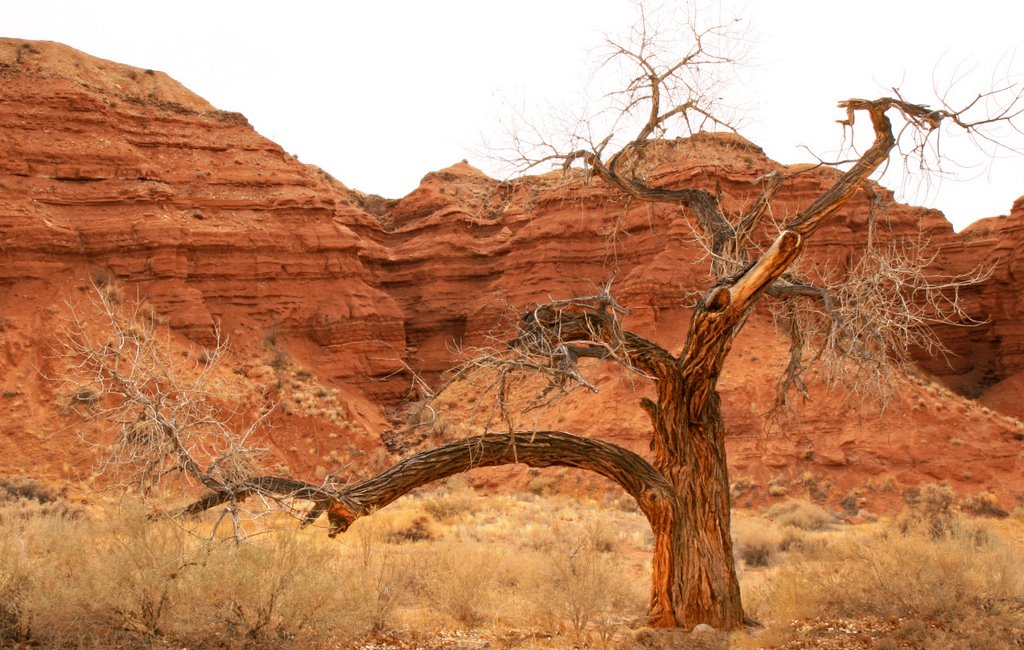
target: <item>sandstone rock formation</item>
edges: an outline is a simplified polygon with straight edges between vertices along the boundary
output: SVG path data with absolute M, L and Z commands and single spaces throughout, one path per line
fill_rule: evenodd
M 220 332 L 231 340 L 224 378 L 251 412 L 275 403 L 265 435 L 275 461 L 306 478 L 350 462 L 353 473 L 388 461 L 379 438 L 395 408 L 416 393 L 409 369 L 433 383 L 460 357 L 457 349 L 507 337 L 510 307 L 591 292 L 614 276 L 616 297 L 631 309 L 628 326 L 670 348 L 682 346 L 691 292 L 706 282 L 704 252 L 676 207 L 633 204 L 598 184 L 554 174 L 499 182 L 463 162 L 425 176 L 418 190 L 396 201 L 367 196 L 300 162 L 255 132 L 241 115 L 217 110 L 162 73 L 101 61 L 58 44 L 0 40 L 0 366 L 0 472 L 30 472 L 84 479 L 90 471 L 75 431 L 85 426 L 63 412 L 67 388 L 49 379 L 63 368 L 53 345 L 70 304 L 83 310 L 91 283 L 112 283 L 129 301 L 139 297 L 170 330 L 184 358 L 192 358 Z M 901 382 L 887 411 L 815 383 L 809 401 L 787 420 L 766 427 L 766 417 L 787 352 L 767 313 L 757 314 L 737 342 L 721 385 L 741 503 L 762 502 L 769 490 L 840 500 L 855 492 L 880 504 L 896 502 L 900 486 L 947 480 L 964 493 L 996 491 L 1005 507 L 1024 491 L 1021 474 L 1024 407 L 1014 397 L 1024 369 L 1021 292 L 1015 285 L 1024 237 L 1024 196 L 1007 216 L 983 220 L 958 235 L 937 211 L 894 204 L 887 189 L 871 188 L 884 202 L 886 236 L 922 233 L 939 252 L 933 266 L 949 274 L 992 263 L 992 278 L 967 297 L 971 315 L 985 324 L 941 331 L 953 357 L 921 361 L 925 373 Z M 756 196 L 762 175 L 780 167 L 742 137 L 706 134 L 662 144 L 650 153 L 651 181 L 666 186 L 695 185 L 722 193 L 725 210 L 738 212 Z M 645 386 L 598 367 L 600 395 L 575 397 L 547 416 L 550 426 L 611 438 L 643 452 L 648 422 L 636 403 Z M 863 242 L 872 196 L 862 192 L 815 240 L 812 257 L 841 265 Z M 780 219 L 806 206 L 837 172 L 810 166 L 787 182 L 772 206 Z M 441 401 L 448 435 L 470 432 L 472 393 L 464 389 Z M 488 480 L 531 480 L 528 474 L 494 470 Z

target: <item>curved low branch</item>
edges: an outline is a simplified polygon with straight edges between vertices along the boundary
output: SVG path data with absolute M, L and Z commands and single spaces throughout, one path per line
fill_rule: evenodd
M 532 431 L 485 435 L 456 441 L 411 456 L 378 475 L 338 490 L 313 485 L 287 478 L 263 477 L 246 481 L 230 489 L 209 494 L 180 510 L 177 514 L 194 514 L 229 501 L 238 501 L 257 494 L 313 501 L 314 506 L 304 518 L 303 525 L 309 524 L 325 511 L 329 516 L 331 537 L 345 531 L 354 520 L 385 506 L 415 489 L 432 482 L 477 468 L 519 463 L 532 467 L 562 466 L 590 470 L 614 481 L 634 498 L 653 526 L 671 518 L 675 502 L 671 487 L 663 475 L 640 456 L 618 445 L 558 431 Z

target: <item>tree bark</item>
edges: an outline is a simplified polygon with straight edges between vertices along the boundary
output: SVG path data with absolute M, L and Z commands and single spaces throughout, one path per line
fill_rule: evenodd
M 671 484 L 676 500 L 677 520 L 662 528 L 662 535 L 657 535 L 652 566 L 654 587 L 651 602 L 649 623 L 658 627 L 681 626 L 688 629 L 702 622 L 718 629 L 734 629 L 742 625 L 744 616 L 732 552 L 729 483 L 724 444 L 724 432 L 717 393 L 707 401 L 703 418 L 697 422 L 689 422 L 684 412 L 686 400 L 662 402 L 662 420 L 656 428 L 656 435 L 680 441 L 679 457 L 655 462 Z

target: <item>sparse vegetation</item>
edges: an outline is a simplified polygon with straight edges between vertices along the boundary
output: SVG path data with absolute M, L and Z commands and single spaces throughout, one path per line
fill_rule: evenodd
M 761 520 L 740 519 L 734 523 L 732 530 L 735 555 L 744 562 L 747 567 L 764 567 L 770 564 L 775 554 L 782 546 L 784 538 L 782 532 L 775 526 Z
M 1020 551 L 990 529 L 980 536 L 977 522 L 958 521 L 948 535 L 936 539 L 928 529 L 891 526 L 854 528 L 829 537 L 827 543 L 797 556 L 765 582 L 766 589 L 752 608 L 755 614 L 777 622 L 798 621 L 797 625 L 776 627 L 767 637 L 780 643 L 816 621 L 828 621 L 833 630 L 843 628 L 846 621 L 860 621 L 862 633 L 894 647 L 954 647 L 1015 648 L 1024 633 L 1024 574 L 1017 559 Z
M 908 516 L 884 523 L 806 531 L 741 511 L 734 513 L 735 552 L 743 560 L 745 597 L 752 614 L 764 627 L 716 635 L 699 631 L 664 637 L 644 625 L 649 570 L 644 545 L 651 531 L 640 513 L 560 496 L 498 495 L 467 501 L 464 487 L 408 497 L 374 516 L 357 520 L 349 534 L 331 543 L 318 534 L 271 533 L 237 546 L 230 538 L 210 534 L 212 520 L 197 521 L 185 528 L 167 520 L 152 522 L 134 501 L 93 507 L 82 517 L 46 507 L 62 500 L 55 491 L 29 479 L 5 479 L 1 486 L 10 497 L 0 503 L 0 645 L 95 648 L 176 647 L 209 648 L 309 648 L 416 647 L 446 648 L 484 646 L 511 648 L 783 647 L 812 633 L 828 647 L 954 647 L 1015 648 L 1024 631 L 1024 570 L 1019 566 L 1021 521 L 952 516 L 948 533 L 936 539 L 927 526 L 905 526 Z M 429 538 L 394 534 L 420 525 L 426 521 L 432 532 Z
M 792 499 L 773 505 L 768 511 L 767 515 L 780 526 L 790 526 L 804 530 L 820 530 L 836 522 L 836 518 L 824 508 L 800 499 Z

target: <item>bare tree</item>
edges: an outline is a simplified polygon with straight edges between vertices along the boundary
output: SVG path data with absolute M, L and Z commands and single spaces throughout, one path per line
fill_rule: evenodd
M 547 378 L 537 400 L 576 385 L 590 386 L 580 372 L 579 359 L 615 361 L 655 383 L 656 397 L 639 403 L 652 421 L 652 462 L 618 445 L 555 430 L 510 429 L 456 441 L 410 456 L 379 475 L 345 486 L 308 484 L 298 480 L 240 472 L 228 477 L 215 472 L 221 457 L 241 451 L 203 452 L 201 461 L 176 419 L 166 411 L 174 399 L 157 399 L 119 378 L 119 353 L 98 352 L 94 342 L 75 349 L 105 390 L 140 408 L 160 432 L 160 443 L 144 454 L 149 475 L 163 471 L 160 457 L 198 481 L 209 492 L 179 513 L 192 514 L 252 496 L 299 499 L 312 503 L 302 520 L 306 525 L 326 514 L 332 536 L 345 531 L 353 521 L 430 482 L 479 467 L 518 463 L 534 467 L 564 466 L 584 469 L 609 477 L 635 498 L 655 534 L 649 622 L 655 626 L 693 626 L 702 622 L 724 630 L 739 627 L 745 621 L 730 540 L 730 503 L 724 424 L 716 385 L 732 343 L 759 301 L 768 295 L 779 301 L 779 317 L 793 340 L 792 360 L 783 380 L 784 390 L 800 389 L 808 360 L 852 359 L 884 379 L 892 360 L 915 346 L 933 344 L 926 327 L 933 321 L 957 322 L 963 319 L 956 292 L 978 276 L 937 280 L 923 271 L 927 259 L 876 243 L 870 231 L 864 233 L 867 257 L 841 284 L 816 283 L 798 273 L 795 265 L 810 237 L 855 195 L 905 141 L 915 152 L 948 125 L 981 135 L 989 124 L 1012 125 L 1022 110 L 1021 92 L 1011 87 L 961 108 L 929 108 L 898 96 L 841 101 L 844 129 L 870 127 L 875 138 L 869 148 L 849 161 L 830 187 L 787 222 L 766 223 L 772 199 L 788 179 L 779 173 L 764 178 L 760 196 L 745 213 L 731 220 L 725 217 L 717 194 L 704 189 L 652 186 L 645 171 L 658 137 L 681 123 L 683 131 L 729 126 L 700 82 L 706 68 L 731 65 L 731 59 L 711 46 L 726 27 L 699 28 L 689 22 L 689 48 L 670 58 L 657 46 L 656 33 L 643 16 L 630 42 L 610 42 L 611 60 L 635 70 L 621 93 L 612 95 L 618 117 L 608 132 L 597 137 L 585 124 L 560 145 L 539 141 L 540 153 L 522 139 L 514 143 L 527 168 L 551 162 L 565 169 L 582 168 L 586 176 L 634 200 L 680 205 L 680 218 L 691 218 L 709 251 L 712 281 L 693 307 L 687 336 L 679 355 L 622 327 L 623 309 L 606 290 L 594 296 L 538 305 L 526 310 L 506 348 L 475 362 L 460 376 L 485 366 L 501 386 L 511 372 L 540 372 Z M 629 123 L 636 127 L 627 139 L 622 136 Z M 778 234 L 766 240 L 764 233 L 774 227 Z M 978 108 L 989 109 L 983 116 L 971 117 Z

